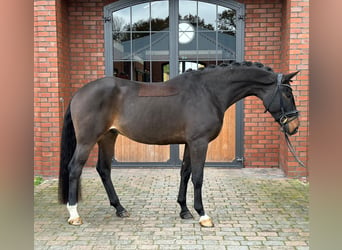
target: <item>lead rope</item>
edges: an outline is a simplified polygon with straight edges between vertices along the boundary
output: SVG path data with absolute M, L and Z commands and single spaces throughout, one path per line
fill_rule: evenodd
M 295 149 L 294 149 L 292 144 L 287 134 L 286 133 L 285 131 L 284 133 L 287 144 L 288 147 L 293 156 L 300 165 L 307 170 L 307 168 L 304 163 L 300 160 L 296 153 Z M 298 179 L 300 177 L 298 173 L 297 178 Z

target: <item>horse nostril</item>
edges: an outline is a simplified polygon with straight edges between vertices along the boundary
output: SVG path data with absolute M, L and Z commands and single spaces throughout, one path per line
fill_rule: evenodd
M 290 135 L 293 135 L 297 133 L 298 131 L 298 127 L 296 127 L 292 132 Z

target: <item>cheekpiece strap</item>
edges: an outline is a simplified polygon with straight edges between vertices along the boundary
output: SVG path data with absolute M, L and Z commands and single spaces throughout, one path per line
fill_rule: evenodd
M 277 84 L 278 86 L 282 84 L 283 74 L 279 73 L 277 76 Z

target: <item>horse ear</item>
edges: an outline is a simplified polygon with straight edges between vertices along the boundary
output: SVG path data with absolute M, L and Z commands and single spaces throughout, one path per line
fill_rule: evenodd
M 293 72 L 288 74 L 284 76 L 285 81 L 289 81 L 301 71 L 295 71 L 297 72 Z

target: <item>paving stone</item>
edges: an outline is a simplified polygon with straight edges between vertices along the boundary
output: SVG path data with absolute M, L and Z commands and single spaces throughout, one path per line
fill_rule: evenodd
M 178 192 L 179 180 L 179 169 L 112 169 L 112 178 L 121 202 L 132 215 L 128 218 L 119 218 L 115 216 L 115 211 L 109 204 L 106 193 L 95 169 L 89 168 L 83 170 L 82 179 L 82 190 L 83 200 L 78 204 L 79 212 L 84 221 L 84 225 L 77 227 L 68 225 L 66 221 L 68 217 L 66 206 L 57 204 L 57 190 L 58 180 L 50 179 L 35 187 L 34 198 L 34 225 L 35 249 L 156 249 L 160 250 L 169 249 L 216 249 L 240 250 L 273 249 L 290 250 L 294 249 L 307 250 L 309 237 L 308 214 L 308 184 L 304 184 L 296 180 L 287 179 L 279 169 L 224 169 L 206 168 L 203 189 L 203 201 L 207 214 L 213 218 L 215 224 L 215 228 L 201 228 L 198 222 L 199 217 L 193 208 L 193 187 L 190 181 L 187 198 L 189 207 L 195 218 L 194 220 L 182 220 L 179 216 L 179 207 L 176 201 Z

